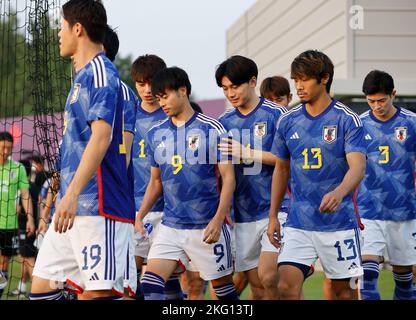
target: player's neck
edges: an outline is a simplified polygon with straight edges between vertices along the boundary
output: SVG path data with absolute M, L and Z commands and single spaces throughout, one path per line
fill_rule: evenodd
M 81 43 L 78 46 L 76 53 L 74 53 L 73 58 L 72 56 L 75 70 L 77 73 L 89 63 L 98 53 L 102 51 L 102 45 L 93 43 L 90 41 L 85 41 Z
M 143 101 L 142 101 L 141 105 L 142 109 L 149 113 L 151 113 L 159 109 L 160 107 L 160 105 L 158 103 L 150 104 Z
M 185 107 L 183 111 L 175 116 L 174 116 L 171 118 L 174 125 L 178 127 L 180 127 L 185 124 L 188 120 L 190 120 L 195 113 L 195 112 L 189 103 L 185 106 Z
M 332 101 L 331 97 L 326 93 L 321 95 L 315 100 L 305 103 L 306 111 L 313 117 L 317 116 L 327 109 L 330 105 Z
M 4 166 L 7 161 L 7 157 L 5 160 L 3 157 L 0 157 L 0 166 Z
M 238 110 L 241 114 L 246 115 L 250 113 L 256 108 L 260 101 L 260 99 L 254 92 L 250 97 L 250 99 L 243 105 L 238 107 Z

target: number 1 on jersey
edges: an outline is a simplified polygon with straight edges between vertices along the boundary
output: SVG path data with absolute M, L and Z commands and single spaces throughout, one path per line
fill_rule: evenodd
M 140 147 L 140 148 L 139 158 L 144 158 L 146 157 L 145 150 L 145 140 L 143 139 L 138 143 Z

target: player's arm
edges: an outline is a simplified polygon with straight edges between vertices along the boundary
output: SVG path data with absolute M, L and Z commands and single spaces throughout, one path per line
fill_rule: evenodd
M 249 146 L 245 146 L 241 144 L 237 141 L 233 139 L 229 138 L 223 138 L 221 143 L 218 146 L 219 150 L 221 151 L 224 156 L 232 156 L 240 159 L 246 162 L 255 162 L 273 166 L 276 161 L 276 156 L 271 153 L 271 152 L 253 149 Z
M 218 167 L 222 181 L 222 185 L 219 205 L 217 211 L 215 215 L 206 228 L 204 234 L 203 241 L 210 244 L 218 241 L 220 237 L 222 225 L 224 221 L 229 214 L 231 206 L 232 197 L 235 187 L 235 180 L 234 167 L 231 161 L 227 161 L 225 162 L 219 162 Z
M 129 166 L 131 159 L 131 152 L 134 136 L 134 135 L 132 132 L 128 131 L 124 131 L 123 134 L 123 140 L 125 145 L 126 151 L 126 163 L 127 167 Z
M 151 174 L 149 182 L 140 208 L 136 216 L 135 227 L 136 232 L 138 232 L 145 236 L 145 232 L 143 226 L 143 218 L 147 215 L 161 195 L 163 190 L 162 180 L 161 179 L 160 168 L 151 166 Z
M 110 124 L 103 120 L 96 120 L 91 123 L 91 129 L 92 133 L 89 141 L 85 149 L 78 167 L 72 180 L 65 194 L 58 205 L 56 210 L 54 223 L 55 225 L 55 230 L 60 232 L 60 233 L 72 228 L 77 208 L 78 198 L 80 194 L 97 170 L 104 157 L 111 142 L 111 138 L 112 128 Z
M 351 152 L 346 155 L 346 157 L 349 167 L 349 168 L 341 184 L 332 191 L 326 194 L 323 198 L 321 202 L 320 208 L 320 212 L 327 213 L 331 213 L 336 211 L 341 203 L 343 199 L 348 193 L 353 192 L 362 180 L 364 178 L 366 166 L 366 154 L 359 152 Z
M 22 189 L 20 190 L 21 194 L 21 202 L 25 212 L 27 216 L 26 231 L 27 235 L 30 236 L 35 232 L 34 218 L 33 215 L 33 206 L 31 198 L 29 191 L 29 189 Z
M 269 212 L 269 223 L 267 233 L 270 241 L 277 249 L 280 245 L 280 224 L 278 218 L 278 212 L 282 202 L 287 189 L 288 184 L 290 175 L 290 160 L 284 160 L 276 157 L 276 162 L 272 177 L 271 200 L 271 204 Z

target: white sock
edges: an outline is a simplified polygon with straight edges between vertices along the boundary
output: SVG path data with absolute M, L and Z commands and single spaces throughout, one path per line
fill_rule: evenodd
M 23 293 L 26 292 L 26 283 L 21 281 L 22 280 L 20 280 L 17 286 L 17 289 L 21 292 Z

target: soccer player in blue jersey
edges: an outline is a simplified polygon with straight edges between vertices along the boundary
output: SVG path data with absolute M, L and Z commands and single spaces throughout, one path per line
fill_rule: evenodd
M 204 280 L 211 281 L 218 299 L 231 300 L 238 299 L 232 280 L 232 259 L 229 227 L 224 222 L 230 210 L 232 194 L 235 184 L 233 166 L 226 156 L 224 159 L 218 151 L 218 140 L 228 133 L 218 121 L 194 111 L 189 102 L 191 86 L 187 73 L 178 67 L 162 69 L 154 77 L 152 83 L 152 92 L 169 118 L 151 128 L 147 134 L 148 152 L 152 166 L 150 180 L 136 219 L 136 230 L 145 235 L 143 219 L 163 192 L 164 202 L 164 215 L 148 256 L 147 268 L 142 280 L 142 284 L 146 299 L 163 299 L 165 282 L 175 270 L 178 264 L 185 263 L 189 258 Z M 218 179 L 218 171 L 221 175 L 221 186 Z
M 273 176 L 271 203 L 269 218 L 268 235 L 271 242 L 279 249 L 279 294 L 281 299 L 299 299 L 304 279 L 315 261 L 319 257 L 327 277 L 333 281 L 332 287 L 337 299 L 352 299 L 353 293 L 351 282 L 363 274 L 361 262 L 359 219 L 355 206 L 353 192 L 363 178 L 365 170 L 365 147 L 363 143 L 363 128 L 360 118 L 347 107 L 329 96 L 334 70 L 331 60 L 323 52 L 308 50 L 296 57 L 291 66 L 291 76 L 294 80 L 297 93 L 302 103 L 288 112 L 279 119 L 272 151 L 277 157 L 276 165 Z M 277 218 L 277 213 L 285 193 L 289 177 L 292 193 L 290 210 L 284 231 L 284 238 L 280 244 L 280 224 Z
M 62 8 L 63 15 L 59 35 L 61 56 L 73 58 L 76 74 L 65 108 L 65 121 L 64 134 L 60 152 L 60 187 L 54 219 L 54 227 L 48 229 L 36 262 L 30 299 L 58 300 L 62 298 L 61 284 L 65 282 L 70 285 L 72 290 L 83 294 L 83 298 L 102 299 L 118 299 L 123 290 L 123 278 L 127 253 L 129 223 L 134 223 L 134 203 L 126 191 L 129 187 L 127 178 L 126 157 L 123 142 L 123 105 L 122 90 L 117 70 L 101 51 L 107 24 L 106 11 L 100 1 L 86 0 L 69 0 Z
M 218 86 L 223 89 L 224 94 L 234 108 L 220 116 L 219 120 L 232 135 L 232 139 L 224 140 L 219 146 L 220 151 L 227 155 L 232 155 L 237 162 L 235 166 L 236 186 L 233 199 L 235 243 L 236 247 L 235 272 L 245 272 L 251 287 L 253 299 L 277 299 L 277 259 L 278 251 L 269 241 L 267 236 L 268 212 L 270 204 L 271 181 L 276 157 L 270 152 L 275 132 L 275 126 L 278 119 L 287 109 L 257 95 L 255 89 L 257 82 L 258 70 L 254 61 L 248 58 L 236 55 L 229 58 L 218 66 L 215 77 Z
M 131 198 L 134 200 L 134 170 L 131 161 L 132 145 L 135 133 L 136 113 L 136 107 L 138 103 L 138 99 L 133 90 L 122 81 L 121 82 L 123 100 L 123 143 L 126 155 L 126 162 L 128 169 L 128 178 L 130 185 L 128 189 Z M 124 296 L 127 300 L 135 296 L 138 282 L 136 269 L 136 265 L 134 253 L 134 226 L 131 224 L 128 248 L 128 261 L 126 261 L 126 271 L 124 277 Z M 117 33 L 109 26 L 107 25 L 105 37 L 103 45 L 104 51 L 108 59 L 113 62 L 115 59 L 119 49 L 119 41 Z
M 380 299 L 380 294 L 377 287 L 379 272 L 379 264 L 386 248 L 389 256 L 395 282 L 394 299 L 401 300 L 412 300 L 412 265 L 416 264 L 416 199 L 414 174 L 415 170 L 416 150 L 416 114 L 393 104 L 396 93 L 392 76 L 385 72 L 373 69 L 364 79 L 362 90 L 366 97 L 370 110 L 361 115 L 365 133 L 364 139 L 367 149 L 368 159 L 365 177 L 358 191 L 357 202 L 365 228 L 363 232 L 364 242 L 362 250 L 364 273 L 363 285 L 360 290 L 362 299 Z

